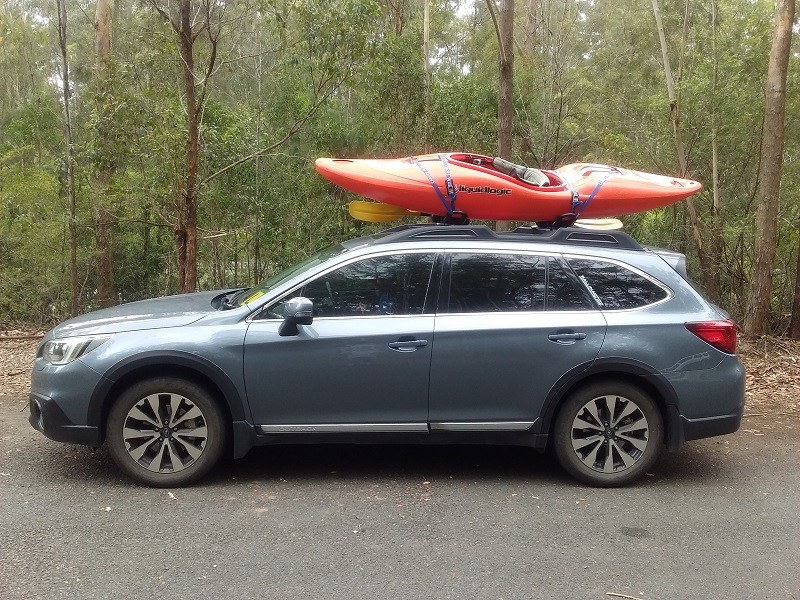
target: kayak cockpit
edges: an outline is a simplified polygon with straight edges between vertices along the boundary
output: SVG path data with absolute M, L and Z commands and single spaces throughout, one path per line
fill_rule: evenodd
M 544 171 L 524 165 L 516 164 L 498 157 L 490 157 L 479 155 L 454 153 L 447 155 L 449 160 L 470 168 L 487 169 L 494 173 L 509 176 L 522 183 L 540 188 L 547 187 L 558 187 L 563 186 L 563 181 L 554 173 Z

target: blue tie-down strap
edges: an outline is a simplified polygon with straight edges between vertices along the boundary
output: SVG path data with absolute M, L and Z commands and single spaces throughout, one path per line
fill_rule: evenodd
M 439 154 L 438 156 L 444 167 L 446 186 L 448 197 L 445 196 L 432 176 L 425 166 L 414 157 L 411 157 L 411 162 L 420 168 L 430 183 L 440 200 L 448 215 L 452 215 L 455 210 L 456 194 L 456 190 L 454 186 L 446 158 L 443 154 Z
M 589 196 L 585 201 L 580 201 L 576 202 L 573 198 L 573 211 L 578 219 L 598 193 L 606 181 L 613 175 L 613 171 L 609 171 L 602 179 L 600 179 Z

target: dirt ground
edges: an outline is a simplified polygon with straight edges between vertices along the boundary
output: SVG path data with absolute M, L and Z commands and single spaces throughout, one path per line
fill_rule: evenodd
M 764 338 L 755 340 L 740 340 L 738 350 L 740 357 L 747 369 L 746 402 L 745 417 L 763 417 L 772 416 L 785 418 L 800 417 L 800 342 L 782 339 Z M 38 341 L 43 333 L 20 330 L 0 330 L 0 403 L 18 402 L 22 404 L 27 401 L 30 382 L 29 376 Z

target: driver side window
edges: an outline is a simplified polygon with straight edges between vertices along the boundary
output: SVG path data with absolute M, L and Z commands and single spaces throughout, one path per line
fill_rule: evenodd
M 422 314 L 424 307 L 435 257 L 434 254 L 410 253 L 406 254 L 377 256 L 352 263 L 312 280 L 286 299 L 302 295 L 314 303 L 314 317 L 336 317 Z M 282 302 L 272 309 L 272 315 L 280 316 Z

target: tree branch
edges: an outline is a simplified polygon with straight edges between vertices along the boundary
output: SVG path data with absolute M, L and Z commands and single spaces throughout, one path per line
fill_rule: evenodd
M 501 62 L 505 63 L 507 59 L 506 52 L 501 35 L 495 7 L 494 0 L 486 0 L 486 4 L 493 22 L 498 44 Z
M 266 147 L 258 150 L 249 155 L 245 156 L 213 173 L 205 178 L 200 182 L 199 186 L 205 185 L 220 176 L 237 167 L 258 157 L 266 154 L 278 147 L 282 145 L 301 129 L 304 124 L 314 115 L 325 101 L 338 89 L 339 85 L 337 84 L 327 91 L 304 116 L 295 121 L 288 131 L 281 139 Z

